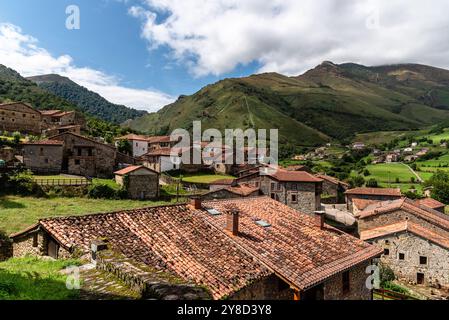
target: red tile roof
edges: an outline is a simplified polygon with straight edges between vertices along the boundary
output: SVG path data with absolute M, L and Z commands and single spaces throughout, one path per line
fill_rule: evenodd
M 422 199 L 416 200 L 416 204 L 424 206 L 434 209 L 444 208 L 445 206 L 445 204 L 438 201 L 432 198 L 426 198 Z
M 316 183 L 321 182 L 324 180 L 318 178 L 307 172 L 303 171 L 290 171 L 279 169 L 274 173 L 268 175 L 279 181 L 286 182 L 311 182 Z
M 385 196 L 394 196 L 398 197 L 402 196 L 401 190 L 398 188 L 371 188 L 359 187 L 361 188 L 357 188 L 351 189 L 346 191 L 345 194 L 356 195 L 366 195 Z
M 232 185 L 234 183 L 235 179 L 229 178 L 231 179 L 219 179 L 214 181 L 208 184 L 213 185 Z
M 256 197 L 241 199 L 208 201 L 203 203 L 203 209 L 195 210 L 189 205 L 164 206 L 111 213 L 84 216 L 46 219 L 40 221 L 40 226 L 59 242 L 62 247 L 67 248 L 77 247 L 88 253 L 90 241 L 100 238 L 107 238 L 112 247 L 127 256 L 200 285 L 204 285 L 211 291 L 214 298 L 219 299 L 238 291 L 258 279 L 274 273 L 299 290 L 307 289 L 343 271 L 380 255 L 383 250 L 326 225 L 323 230 L 316 226 L 314 217 L 306 215 L 267 197 Z M 232 236 L 225 230 L 226 212 L 233 208 L 239 211 L 239 236 Z M 260 218 L 270 223 L 271 227 L 262 227 L 254 222 Z M 220 211 L 222 215 L 211 215 L 205 210 L 213 208 Z
M 148 141 L 148 137 L 140 135 L 132 134 L 128 134 L 124 136 L 119 137 L 114 140 L 129 140 L 144 141 Z
M 260 188 L 252 186 L 248 184 L 239 184 L 236 186 L 231 186 L 224 188 L 227 190 L 235 194 L 237 194 L 243 196 L 248 196 L 259 191 L 261 189 Z
M 323 174 L 318 174 L 314 176 L 318 177 L 317 178 L 325 180 L 329 182 L 337 185 L 339 184 L 345 187 L 349 188 L 349 184 L 345 182 L 341 181 L 338 179 L 334 177 Z
M 153 172 L 157 172 L 151 169 L 141 165 L 136 165 L 138 166 L 130 166 L 115 172 L 113 173 L 116 175 L 125 175 L 140 169 L 144 169 Z
M 439 212 L 430 208 L 424 207 L 419 205 L 412 200 L 405 198 L 392 201 L 383 201 L 370 205 L 364 210 L 355 215 L 360 219 L 364 219 L 375 215 L 386 214 L 399 210 L 403 210 L 418 217 L 443 228 L 449 231 L 449 216 Z
M 379 202 L 379 200 L 375 200 L 357 199 L 353 199 L 353 206 L 357 208 L 359 210 L 364 210 L 369 206 L 373 204 L 375 204 Z
M 62 146 L 63 144 L 63 142 L 58 140 L 52 140 L 48 139 L 46 140 L 42 140 L 34 142 L 28 142 L 23 144 L 26 145 L 41 145 L 58 146 Z
M 414 223 L 406 221 L 402 221 L 394 224 L 383 226 L 376 228 L 368 230 L 362 231 L 360 236 L 362 240 L 369 240 L 377 238 L 386 236 L 392 234 L 408 231 L 423 238 L 431 241 L 449 250 L 449 238 L 436 233 L 426 228 Z

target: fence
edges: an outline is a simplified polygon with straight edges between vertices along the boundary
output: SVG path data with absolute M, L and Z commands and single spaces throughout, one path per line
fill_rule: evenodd
M 39 185 L 42 186 L 88 186 L 92 184 L 92 180 L 91 179 L 83 178 L 77 178 L 51 179 L 38 178 L 33 180 Z
M 376 300 L 419 300 L 417 298 L 389 290 L 381 289 L 374 289 L 373 291 L 373 295 L 374 295 Z

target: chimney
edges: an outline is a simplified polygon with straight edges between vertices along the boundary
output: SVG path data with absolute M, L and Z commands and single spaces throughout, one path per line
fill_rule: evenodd
M 322 230 L 324 229 L 325 211 L 315 211 L 315 223 L 317 227 L 318 227 Z
M 232 209 L 227 212 L 226 221 L 226 230 L 232 234 L 234 236 L 238 236 L 239 232 L 239 214 L 238 210 L 234 209 Z
M 202 207 L 202 201 L 200 197 L 192 197 L 190 201 L 190 205 L 196 210 L 201 209 Z

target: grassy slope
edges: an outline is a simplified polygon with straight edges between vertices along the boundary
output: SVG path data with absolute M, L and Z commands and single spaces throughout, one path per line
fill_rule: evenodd
M 62 216 L 81 215 L 92 213 L 106 212 L 124 210 L 165 204 L 165 202 L 122 200 L 109 200 L 78 198 L 62 198 L 46 199 L 26 197 L 10 196 L 0 197 L 0 228 L 8 234 L 20 231 L 35 223 L 40 219 L 50 217 Z
M 235 178 L 235 177 L 228 175 L 223 175 L 203 174 L 186 174 L 185 176 L 184 174 L 182 179 L 184 182 L 193 183 L 203 183 L 205 184 L 213 182 L 218 180 L 225 179 L 231 179 Z
M 449 117 L 449 87 L 444 81 L 449 82 L 449 71 L 439 72 L 430 67 L 422 71 L 417 81 L 402 77 L 407 68 L 414 69 L 413 65 L 400 66 L 396 68 L 397 74 L 386 70 L 353 65 L 331 65 L 325 63 L 299 77 L 288 77 L 273 73 L 263 74 L 237 79 L 227 79 L 208 86 L 191 96 L 181 98 L 175 103 L 164 108 L 159 112 L 136 120 L 131 123 L 132 128 L 155 133 L 168 132 L 176 128 L 190 129 L 192 120 L 202 120 L 204 126 L 221 129 L 229 127 L 238 128 L 279 128 L 281 141 L 287 140 L 296 144 L 306 146 L 321 143 L 331 138 L 346 138 L 357 132 L 366 132 L 384 130 L 407 130 L 414 129 L 437 122 Z M 429 101 L 422 97 L 432 90 L 448 92 L 436 105 L 436 97 Z
M 79 265 L 79 261 L 75 260 L 44 260 L 34 257 L 27 257 L 25 258 L 13 258 L 4 262 L 0 262 L 0 300 L 59 300 L 76 299 L 78 296 L 78 291 L 74 290 L 68 290 L 66 286 L 66 276 L 58 272 L 62 269 L 69 266 Z

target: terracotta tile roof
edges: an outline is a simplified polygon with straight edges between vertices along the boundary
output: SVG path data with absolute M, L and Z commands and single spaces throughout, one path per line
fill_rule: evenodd
M 204 202 L 204 207 L 213 208 L 223 213 L 230 208 L 237 209 L 239 213 L 239 236 L 230 238 L 239 246 L 243 248 L 285 280 L 299 289 L 303 290 L 315 285 L 336 274 L 381 254 L 381 250 L 327 225 L 323 231 L 316 225 L 314 217 L 304 214 L 268 197 L 257 197 L 253 198 L 220 200 Z M 225 215 L 212 216 L 203 212 L 204 218 L 218 229 L 222 230 L 226 220 Z M 261 219 L 272 225 L 267 228 L 259 226 L 254 222 Z
M 62 146 L 64 142 L 57 140 L 45 139 L 47 140 L 42 140 L 34 142 L 29 142 L 23 144 L 25 145 L 45 145 Z
M 159 149 L 153 150 L 149 152 L 142 156 L 171 156 L 172 148 L 168 147 L 164 147 Z M 175 151 L 174 149 L 173 151 Z
M 431 241 L 445 248 L 449 249 L 449 238 L 436 233 L 426 228 L 414 223 L 407 221 L 403 221 L 397 223 L 363 231 L 361 233 L 361 239 L 366 241 L 367 240 L 373 239 L 386 236 L 391 234 L 408 231 L 423 238 Z
M 151 136 L 147 138 L 147 139 L 149 143 L 156 143 L 171 142 L 172 140 L 170 136 Z
M 318 178 L 307 172 L 303 171 L 290 171 L 279 169 L 278 169 L 276 173 L 269 174 L 270 176 L 279 181 L 288 182 L 311 182 L 316 183 L 321 182 L 324 180 Z
M 225 189 L 235 194 L 237 194 L 243 196 L 248 196 L 259 191 L 261 189 L 260 188 L 252 186 L 248 184 L 238 184 L 237 186 L 233 186 L 227 187 Z
M 55 238 L 63 247 L 68 248 L 75 245 L 87 252 L 91 241 L 95 239 L 105 237 L 114 248 L 126 256 L 149 265 L 158 270 L 168 272 L 187 281 L 206 286 L 212 293 L 213 299 L 220 299 L 241 289 L 257 279 L 270 275 L 272 271 L 265 267 L 252 256 L 234 244 L 226 233 L 214 229 L 204 218 L 204 212 L 195 211 L 188 205 L 174 205 L 103 214 L 76 217 L 48 219 L 40 221 L 41 226 Z
M 91 240 L 106 237 L 113 248 L 126 256 L 177 276 L 187 281 L 206 286 L 212 293 L 214 299 L 220 299 L 237 291 L 258 279 L 274 273 L 298 289 L 303 290 L 315 285 L 340 272 L 380 255 L 382 250 L 327 225 L 323 231 L 315 223 L 315 219 L 267 197 L 255 197 L 242 199 L 209 201 L 203 203 L 203 209 L 195 210 L 189 205 L 179 205 L 163 206 L 111 213 L 72 217 L 43 219 L 39 225 L 66 249 L 76 247 L 88 253 Z M 224 230 L 226 218 L 225 214 L 211 215 L 205 210 L 213 208 L 223 213 L 233 208 L 239 211 L 239 236 L 232 236 Z M 258 219 L 262 219 L 270 223 L 271 227 L 261 227 L 254 222 Z
M 61 112 L 61 110 L 40 110 L 40 113 L 43 115 L 50 115 L 48 116 Z
M 432 198 L 426 198 L 422 199 L 416 200 L 416 203 L 419 205 L 428 207 L 434 209 L 445 207 L 445 204 L 442 203 Z
M 235 179 L 231 179 L 233 178 L 229 179 L 219 179 L 214 181 L 209 184 L 211 185 L 232 185 L 234 183 Z
M 306 167 L 303 165 L 290 165 L 285 168 L 285 170 L 290 171 L 301 171 L 305 170 Z
M 360 219 L 364 219 L 375 215 L 386 214 L 399 210 L 403 210 L 427 221 L 443 228 L 449 231 L 449 216 L 427 207 L 419 205 L 412 200 L 405 198 L 392 201 L 383 201 L 370 205 L 356 215 Z
M 371 188 L 359 187 L 361 188 L 357 188 L 351 189 L 346 191 L 345 194 L 358 195 L 366 195 L 385 196 L 394 196 L 398 197 L 402 196 L 402 194 L 400 188 Z
M 131 140 L 144 141 L 148 141 L 148 137 L 140 135 L 132 134 L 127 134 L 127 135 L 116 138 L 115 140 Z
M 364 210 L 369 206 L 375 204 L 379 202 L 378 200 L 374 200 L 358 199 L 353 199 L 353 206 L 354 206 L 359 210 Z
M 144 169 L 153 172 L 157 172 L 151 169 L 141 165 L 133 165 L 135 166 L 130 166 L 122 169 L 113 173 L 116 175 L 125 175 L 140 169 Z
M 323 174 L 316 174 L 315 176 L 320 179 L 322 179 L 334 184 L 338 185 L 339 184 L 345 187 L 349 188 L 349 184 L 345 182 L 341 181 L 338 179 L 334 177 Z

